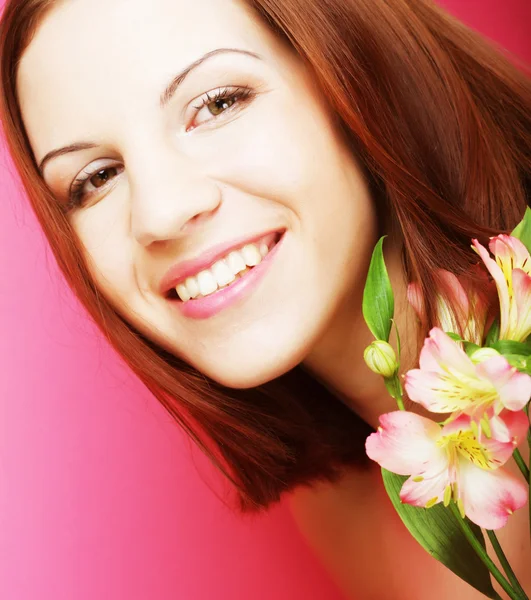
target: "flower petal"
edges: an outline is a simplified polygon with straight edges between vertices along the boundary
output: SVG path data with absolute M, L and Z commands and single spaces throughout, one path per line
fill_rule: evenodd
M 428 419 L 407 411 L 396 411 L 379 416 L 380 426 L 377 432 L 370 435 L 366 441 L 366 450 L 368 457 L 380 464 L 383 468 L 400 475 L 417 475 L 425 473 L 429 469 L 441 470 L 447 462 L 445 454 L 435 443 L 440 433 L 440 427 L 434 422 Z
M 447 467 L 430 477 L 425 477 L 420 481 L 416 481 L 412 475 L 403 485 L 400 492 L 400 498 L 402 502 L 415 506 L 425 507 L 428 502 L 433 505 L 443 500 L 446 487 L 450 484 L 449 473 Z
M 450 369 L 467 376 L 471 377 L 475 377 L 475 366 L 460 346 L 438 327 L 435 327 L 430 330 L 429 335 L 426 339 L 419 358 L 419 363 L 421 370 L 445 373 Z
M 490 417 L 489 421 L 492 437 L 493 438 L 502 442 L 513 442 L 514 439 L 517 445 L 526 437 L 529 426 L 529 421 L 524 411 L 519 411 L 503 410 L 499 415 Z
M 473 246 L 483 261 L 495 282 L 498 293 L 500 304 L 500 339 L 507 339 L 507 335 L 509 328 L 509 321 L 510 301 L 508 284 L 505 276 L 502 270 L 495 260 L 491 258 L 487 249 L 480 244 L 477 239 L 473 239 Z
M 504 407 L 514 411 L 523 409 L 531 397 L 531 377 L 524 373 L 520 373 L 516 368 L 511 366 L 502 355 L 492 357 L 477 365 L 476 369 L 478 375 L 490 381 L 495 388 L 499 395 L 499 400 Z
M 423 299 L 420 289 L 420 285 L 414 282 L 408 283 L 407 293 L 407 297 L 408 301 L 414 310 L 418 317 L 421 322 L 423 322 L 426 316 L 425 311 Z
M 464 385 L 464 381 L 461 381 L 457 378 L 442 374 L 431 372 L 425 372 L 419 369 L 412 369 L 406 373 L 404 385 L 409 399 L 420 404 L 430 411 L 436 413 L 447 413 L 457 411 L 466 410 L 474 401 L 474 390 Z
M 482 528 L 494 530 L 504 526 L 510 514 L 526 504 L 528 492 L 525 483 L 502 468 L 490 471 L 480 469 L 468 461 L 461 460 L 459 466 L 459 495 L 463 502 L 465 513 L 469 519 Z
M 514 300 L 516 304 L 516 317 L 517 323 L 512 325 L 512 335 L 511 339 L 515 341 L 524 341 L 531 332 L 531 277 L 521 269 L 515 269 L 512 271 Z
M 512 268 L 520 268 L 529 261 L 530 255 L 525 245 L 516 237 L 501 234 L 490 239 L 489 244 L 489 248 L 493 255 L 498 259 L 505 262 L 506 261 L 511 263 L 515 266 Z

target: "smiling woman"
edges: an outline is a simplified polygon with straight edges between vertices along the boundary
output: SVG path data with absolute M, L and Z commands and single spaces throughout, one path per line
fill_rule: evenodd
M 425 598 L 425 581 L 413 570 L 386 565 L 399 587 L 381 592 L 374 565 L 381 563 L 383 548 L 374 541 L 374 526 L 391 518 L 378 494 L 377 473 L 364 459 L 365 438 L 390 406 L 382 382 L 363 363 L 363 350 L 372 339 L 363 321 L 360 299 L 373 246 L 380 235 L 387 234 L 386 259 L 397 295 L 397 319 L 411 350 L 436 322 L 438 267 L 463 275 L 470 264 L 469 241 L 512 228 L 524 211 L 531 170 L 531 83 L 527 76 L 476 34 L 425 0 L 196 0 L 193 4 L 183 0 L 14 0 L 7 3 L 0 30 L 1 76 L 0 114 L 11 151 L 31 203 L 67 281 L 108 340 L 163 405 L 235 486 L 242 511 L 262 511 L 290 491 L 303 529 L 317 539 L 303 516 L 326 484 L 334 511 L 346 501 L 365 521 L 349 522 L 352 552 L 365 546 L 357 587 L 369 597 Z M 432 558 L 418 555 L 418 564 L 440 583 L 430 598 L 474 598 L 476 594 L 451 574 L 438 571 Z M 419 328 L 404 298 L 407 282 L 417 281 L 427 319 Z M 521 519 L 509 540 L 516 549 L 527 543 Z M 418 358 L 413 350 L 402 366 L 405 371 Z M 329 532 L 346 529 L 345 522 L 329 523 Z M 411 549 L 406 536 L 389 544 Z

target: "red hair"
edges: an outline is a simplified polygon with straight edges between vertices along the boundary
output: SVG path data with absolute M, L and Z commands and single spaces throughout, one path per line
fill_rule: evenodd
M 463 275 L 475 257 L 469 246 L 472 238 L 484 239 L 501 231 L 510 231 L 523 215 L 531 188 L 531 81 L 529 69 L 427 0 L 246 0 L 243 4 L 296 51 L 310 67 L 354 153 L 365 169 L 381 219 L 381 230 L 398 227 L 404 242 L 403 262 L 408 280 L 417 282 L 428 314 L 419 334 L 422 338 L 436 321 L 437 268 Z M 347 466 L 364 463 L 364 441 L 370 427 L 299 367 L 255 389 L 235 390 L 220 386 L 150 341 L 117 314 L 95 286 L 72 228 L 39 175 L 18 106 L 16 90 L 17 63 L 41 22 L 57 2 L 53 0 L 8 0 L 0 26 L 0 113 L 8 146 L 33 209 L 43 229 L 65 279 L 113 347 L 160 402 L 236 487 L 241 511 L 258 511 L 278 500 L 283 492 L 321 479 L 335 481 Z

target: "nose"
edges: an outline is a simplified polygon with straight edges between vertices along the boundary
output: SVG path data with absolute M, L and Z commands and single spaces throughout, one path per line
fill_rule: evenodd
M 215 182 L 199 169 L 197 165 L 187 156 L 173 152 L 163 156 L 151 154 L 149 158 L 144 155 L 138 166 L 129 165 L 129 176 L 131 233 L 140 244 L 147 247 L 155 242 L 162 242 L 185 237 L 209 220 L 218 209 L 221 202 L 221 189 Z

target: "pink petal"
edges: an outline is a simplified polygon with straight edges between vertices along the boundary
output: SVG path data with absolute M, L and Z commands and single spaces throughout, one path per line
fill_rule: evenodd
M 494 256 L 503 261 L 512 261 L 515 268 L 520 268 L 530 257 L 529 252 L 524 244 L 518 238 L 501 234 L 492 238 L 489 243 L 489 248 Z
M 520 410 L 524 408 L 531 396 L 531 378 L 528 374 L 521 373 L 515 368 L 510 365 L 504 357 L 500 356 L 495 356 L 479 364 L 476 368 L 478 376 L 488 379 L 496 389 L 499 395 L 500 402 L 509 410 Z
M 521 419 L 515 419 L 509 418 L 506 424 L 501 420 L 496 417 L 489 418 L 493 415 L 493 410 L 489 409 L 480 413 L 476 413 L 473 419 L 468 415 L 462 414 L 452 421 L 443 427 L 441 435 L 446 436 L 461 431 L 465 432 L 470 430 L 472 420 L 479 422 L 483 417 L 488 418 L 491 428 L 492 437 L 488 438 L 482 432 L 478 437 L 478 441 L 484 449 L 489 464 L 492 469 L 498 468 L 505 464 L 512 456 L 515 446 L 513 440 L 517 428 L 521 427 Z M 503 416 L 510 415 L 523 414 L 522 412 L 518 413 L 514 413 L 510 411 L 502 411 Z M 494 428 L 496 436 L 492 431 Z
M 502 270 L 498 264 L 490 256 L 487 250 L 479 243 L 477 239 L 473 239 L 473 245 L 493 278 L 497 287 L 500 304 L 500 337 L 505 340 L 509 329 L 509 318 L 510 302 L 508 285 Z
M 395 411 L 379 416 L 380 426 L 377 432 L 370 435 L 366 441 L 366 454 L 373 460 L 389 471 L 402 475 L 419 475 L 430 469 L 442 469 L 447 461 L 445 454 L 437 446 L 435 442 L 440 433 L 440 428 L 435 422 L 410 412 L 404 411 Z
M 517 324 L 512 324 L 512 328 L 516 333 L 513 337 L 514 341 L 525 341 L 531 330 L 531 277 L 521 269 L 514 269 L 512 273 L 513 279 L 513 291 L 516 304 L 516 312 Z
M 430 330 L 429 335 L 425 342 L 420 354 L 419 361 L 421 370 L 446 373 L 448 368 L 453 370 L 461 374 L 471 377 L 475 377 L 475 366 L 460 346 L 438 327 L 435 327 Z
M 529 426 L 529 421 L 524 411 L 518 411 L 504 410 L 497 416 L 492 416 L 489 421 L 492 437 L 502 442 L 511 442 L 516 439 L 516 446 L 526 437 Z
M 419 284 L 414 282 L 410 282 L 408 286 L 407 291 L 407 295 L 408 301 L 414 310 L 418 317 L 420 321 L 424 320 L 426 315 L 425 314 L 424 304 Z
M 465 513 L 471 521 L 483 528 L 492 530 L 501 528 L 505 525 L 510 514 L 525 505 L 528 493 L 526 484 L 520 479 L 501 468 L 491 471 L 480 469 L 468 461 L 462 459 L 459 464 L 459 479 L 458 483 L 459 495 L 463 501 Z
M 449 473 L 447 467 L 429 478 L 425 477 L 422 481 L 415 481 L 413 476 L 408 479 L 404 484 L 400 492 L 400 498 L 402 502 L 415 506 L 425 507 L 430 500 L 435 504 L 443 500 L 445 489 L 450 483 Z M 434 498 L 438 498 L 436 502 L 433 502 Z
M 446 290 L 453 304 L 456 304 L 464 310 L 465 314 L 468 313 L 469 305 L 468 297 L 463 286 L 455 274 L 443 269 L 438 270 L 438 275 Z
M 406 373 L 404 386 L 409 398 L 413 401 L 420 404 L 430 411 L 436 413 L 446 413 L 460 410 L 464 410 L 473 402 L 474 398 L 469 389 L 464 386 L 457 378 L 446 375 L 432 372 L 425 372 L 419 369 L 412 369 Z
M 471 429 L 471 423 L 472 419 L 469 415 L 465 414 L 460 414 L 444 426 L 441 431 L 441 436 L 445 436 L 462 431 L 466 431 Z

